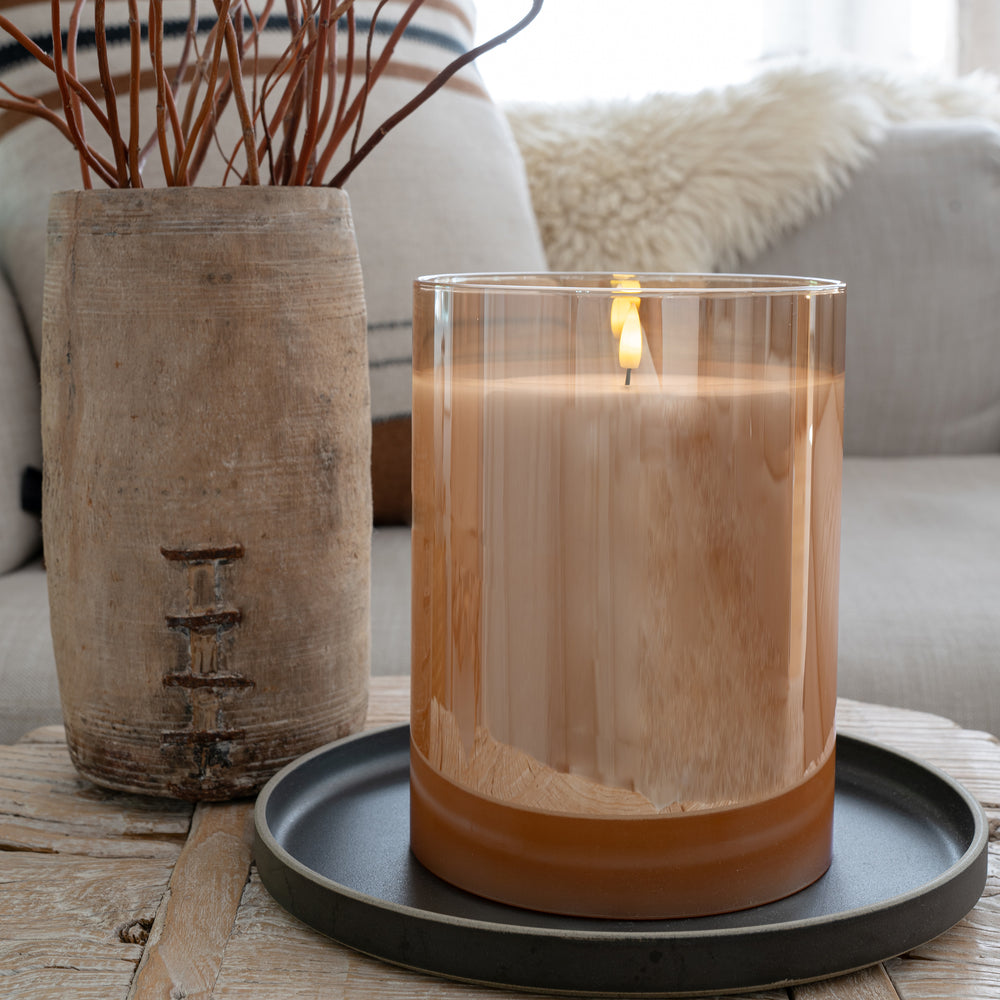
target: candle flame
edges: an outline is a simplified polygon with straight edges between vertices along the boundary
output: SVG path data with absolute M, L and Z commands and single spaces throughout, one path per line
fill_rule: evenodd
M 612 300 L 611 311 L 611 326 L 613 334 L 616 338 L 620 337 L 625 323 L 632 308 L 638 308 L 640 301 L 639 297 L 621 296 L 616 295 Z M 612 281 L 612 285 L 617 288 L 628 289 L 637 289 L 641 287 L 639 281 L 632 278 L 620 277 L 616 276 Z
M 642 347 L 643 333 L 637 305 L 633 305 L 629 310 L 622 326 L 619 347 L 619 363 L 622 368 L 630 369 L 638 367 L 642 354 Z

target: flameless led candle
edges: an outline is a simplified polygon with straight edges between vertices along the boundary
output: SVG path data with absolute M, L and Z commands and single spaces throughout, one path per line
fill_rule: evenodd
M 472 892 L 535 909 L 608 917 L 662 917 L 721 912 L 780 898 L 814 881 L 829 865 L 832 812 L 840 462 L 842 442 L 844 289 L 837 281 L 734 276 L 504 275 L 427 278 L 416 282 L 414 344 L 413 698 L 411 772 L 411 843 L 418 858 L 440 876 Z

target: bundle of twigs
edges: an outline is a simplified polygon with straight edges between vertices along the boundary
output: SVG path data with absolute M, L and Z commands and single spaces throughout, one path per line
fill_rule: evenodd
M 61 110 L 50 109 L 40 99 L 18 93 L 0 81 L 0 107 L 45 119 L 62 132 L 79 153 L 84 187 L 92 187 L 94 177 L 110 187 L 141 187 L 144 161 L 156 149 L 167 185 L 193 185 L 209 148 L 219 141 L 215 126 L 231 101 L 240 119 L 240 137 L 232 151 L 223 151 L 227 165 L 223 182 L 341 186 L 388 132 L 419 107 L 465 65 L 522 30 L 540 11 L 543 0 L 532 0 L 530 11 L 513 27 L 454 59 L 407 103 L 361 140 L 368 95 L 388 64 L 397 43 L 425 0 L 410 0 L 377 57 L 372 53 L 376 22 L 387 0 L 377 2 L 365 38 L 356 26 L 355 0 L 284 0 L 290 35 L 287 47 L 266 74 L 260 68 L 259 43 L 276 1 L 264 0 L 255 13 L 248 0 L 214 0 L 214 22 L 203 38 L 195 0 L 191 0 L 181 59 L 169 73 L 164 58 L 163 0 L 148 0 L 148 39 L 144 42 L 138 0 L 129 0 L 129 83 L 127 96 L 118 97 L 111 73 L 105 19 L 106 0 L 93 0 L 100 92 L 91 92 L 77 76 L 77 43 L 86 0 L 73 0 L 64 25 L 62 0 L 51 0 L 51 55 L 2 14 L 0 27 L 55 76 L 62 102 Z M 139 111 L 140 81 L 145 68 L 151 68 L 156 88 L 156 119 L 152 135 L 143 134 Z M 364 78 L 354 79 L 355 48 L 365 44 Z M 335 157 L 349 137 L 351 146 L 330 181 L 325 180 Z M 98 142 L 89 137 L 87 123 L 100 129 Z

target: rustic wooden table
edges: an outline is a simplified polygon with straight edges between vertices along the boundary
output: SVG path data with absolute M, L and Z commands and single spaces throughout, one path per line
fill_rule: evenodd
M 499 998 L 520 995 L 470 987 L 398 969 L 349 951 L 318 935 L 282 910 L 262 887 L 251 862 L 252 802 L 193 806 L 104 792 L 76 777 L 58 727 L 48 727 L 9 747 L 0 747 L 0 995 L 11 1000 L 119 1000 L 235 1000 L 411 998 Z M 907 955 L 849 976 L 783 990 L 752 994 L 761 1000 L 890 1000 L 1000 998 L 1000 743 L 988 734 L 965 731 L 941 717 L 840 700 L 839 729 L 891 745 L 930 761 L 963 782 L 986 806 L 991 822 L 990 873 L 984 896 L 968 917 L 947 933 Z M 408 719 L 408 678 L 373 678 L 369 725 L 376 726 Z

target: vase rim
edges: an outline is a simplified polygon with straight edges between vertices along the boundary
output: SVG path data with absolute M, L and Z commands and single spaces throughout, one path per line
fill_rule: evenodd
M 109 199 L 154 200 L 166 200 L 188 198 L 204 199 L 213 197 L 249 199 L 253 197 L 268 199 L 277 196 L 282 192 L 299 192 L 299 197 L 304 197 L 349 200 L 349 195 L 344 189 L 325 186 L 293 185 L 174 185 L 142 188 L 125 187 L 76 188 L 56 191 L 51 195 L 53 201 L 74 200 L 104 201 Z

